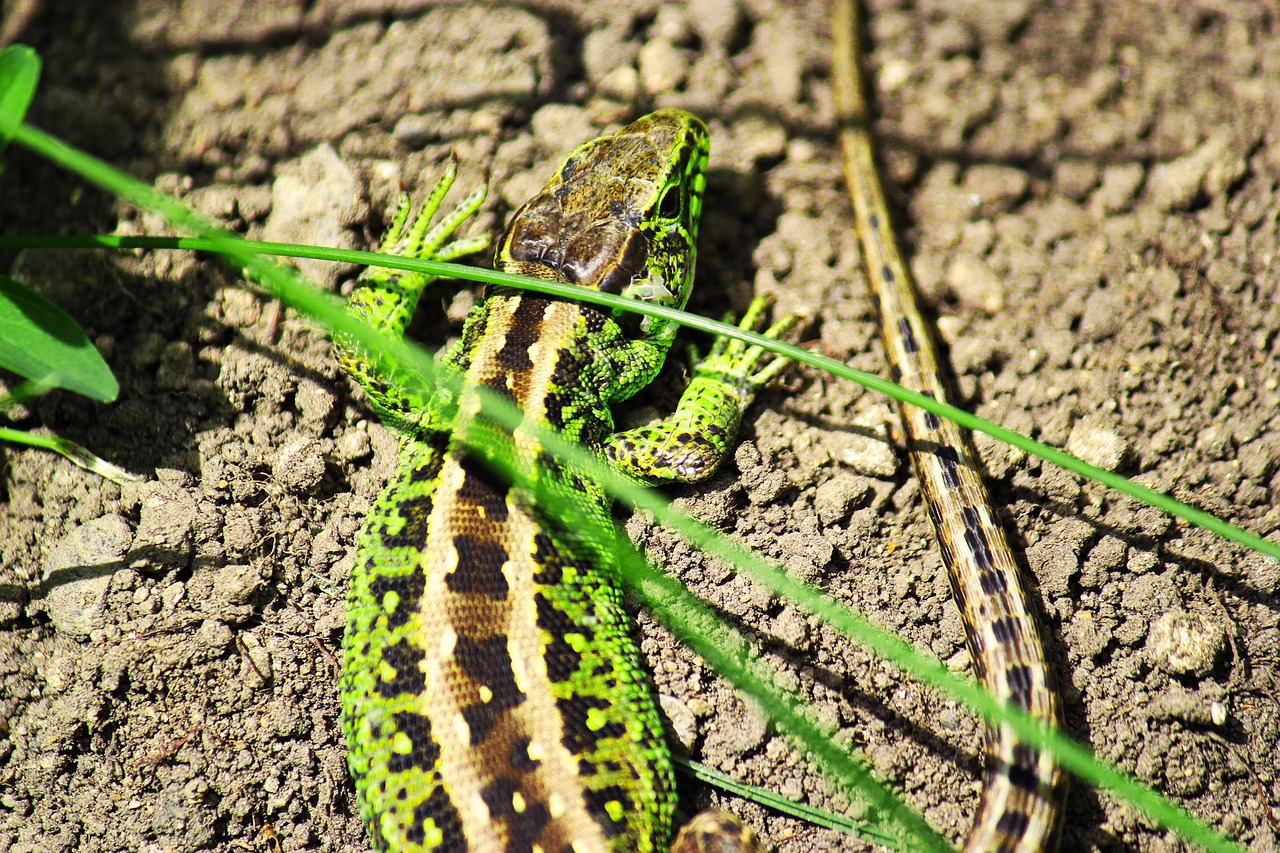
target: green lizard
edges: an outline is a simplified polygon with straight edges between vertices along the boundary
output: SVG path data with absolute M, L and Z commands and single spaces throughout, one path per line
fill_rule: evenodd
M 645 482 L 695 481 L 710 475 L 727 452 L 746 405 L 784 362 L 758 367 L 760 351 L 721 341 L 698 366 L 673 418 L 659 425 L 615 433 L 609 406 L 634 394 L 656 377 L 676 332 L 676 325 L 492 287 L 467 319 L 460 341 L 441 358 L 439 370 L 463 381 L 462 390 L 417 400 L 397 382 L 395 367 L 340 338 L 335 342 L 341 364 L 361 385 L 400 444 L 399 466 L 360 533 L 350 595 L 342 680 L 343 726 L 363 817 L 378 845 L 399 851 L 650 851 L 665 845 L 673 820 L 675 783 L 654 696 L 622 606 L 610 537 L 590 532 L 611 527 L 609 503 L 600 486 L 552 460 L 525 427 L 506 437 L 485 426 L 487 440 L 501 442 L 523 470 L 596 523 L 571 531 L 535 507 L 527 490 L 510 486 L 463 449 L 458 436 L 478 427 L 476 385 L 511 398 L 536 427 L 551 427 L 601 454 L 620 470 Z M 709 147 L 703 122 L 684 111 L 663 110 L 574 149 L 543 190 L 516 213 L 497 252 L 496 265 L 506 271 L 562 281 L 679 308 L 689 299 Z M 411 224 L 403 197 L 381 249 L 403 256 L 449 259 L 476 249 L 475 241 L 447 241 L 483 199 L 475 193 L 434 227 L 430 223 L 454 177 L 449 171 Z M 359 280 L 348 309 L 389 335 L 401 336 L 429 277 L 372 267 Z M 742 322 L 753 328 L 765 306 L 758 299 Z M 786 317 L 768 331 L 776 337 L 794 321 Z

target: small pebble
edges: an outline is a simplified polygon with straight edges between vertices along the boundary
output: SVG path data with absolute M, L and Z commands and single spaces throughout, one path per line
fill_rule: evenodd
M 241 638 L 244 648 L 245 656 L 241 672 L 242 677 L 248 686 L 254 689 L 262 688 L 273 679 L 272 657 L 268 649 L 252 634 L 242 634 Z
M 1091 161 L 1078 159 L 1064 159 L 1055 166 L 1053 179 L 1056 191 L 1074 200 L 1080 201 L 1097 185 L 1099 178 L 1099 167 Z
M 221 652 L 228 648 L 234 640 L 234 635 L 229 627 L 217 619 L 210 618 L 202 622 L 197 634 L 197 638 L 201 645 L 214 652 Z
M 1006 166 L 987 165 L 977 165 L 966 170 L 962 184 L 964 190 L 973 196 L 979 217 L 990 217 L 1008 210 L 1015 206 L 1027 192 L 1029 185 L 1029 179 L 1025 171 Z
M 166 586 L 161 593 L 161 600 L 165 609 L 173 609 L 177 604 L 181 602 L 185 596 L 185 584 L 181 582 L 175 582 Z
M 727 53 L 731 46 L 731 41 L 737 34 L 742 25 L 743 13 L 738 0 L 700 0 L 697 6 L 698 12 L 693 24 L 702 38 L 707 49 L 721 53 Z
M 671 724 L 671 728 L 677 739 L 686 749 L 693 749 L 698 733 L 696 717 L 687 704 L 680 699 L 670 694 L 660 693 L 658 697 L 660 708 Z
M 1210 672 L 1225 643 L 1225 634 L 1222 625 L 1201 615 L 1178 610 L 1172 610 L 1162 615 L 1153 623 L 1147 643 L 1147 652 L 1152 663 L 1174 676 L 1194 675 L 1202 677 Z
M 176 482 L 143 483 L 140 494 L 141 506 L 139 521 L 127 559 L 130 566 L 141 570 L 186 565 L 190 557 L 193 545 L 195 525 L 198 511 L 194 497 L 186 487 Z
M 1210 698 L 1196 691 L 1189 690 L 1174 682 L 1160 695 L 1154 698 L 1146 708 L 1146 714 L 1153 719 L 1168 720 L 1176 720 L 1198 726 L 1222 726 L 1227 718 L 1227 707 L 1219 700 Z
M 848 432 L 833 432 L 828 434 L 828 452 L 832 460 L 848 466 L 855 472 L 880 479 L 892 479 L 896 474 L 899 464 L 898 459 L 887 439 Z
M 263 227 L 262 239 L 283 242 L 293 242 L 342 248 L 366 248 L 357 244 L 352 226 L 365 222 L 370 213 L 360 181 L 350 166 L 330 144 L 324 143 L 313 148 L 301 157 L 279 165 L 271 190 L 272 194 L 271 211 Z M 332 287 L 343 272 L 342 265 L 321 261 L 300 259 L 294 262 L 311 280 Z
M 1079 421 L 1073 427 L 1066 443 L 1066 448 L 1068 452 L 1090 464 L 1108 471 L 1115 471 L 1124 463 L 1129 447 L 1128 442 L 1116 432 L 1085 421 Z
M 326 462 L 319 442 L 314 440 L 305 440 L 288 444 L 281 448 L 272 465 L 273 478 L 290 491 L 297 493 L 310 493 L 315 491 L 323 481 L 326 469 Z
M 295 396 L 295 404 L 301 414 L 303 423 L 325 426 L 329 423 L 335 412 L 337 405 L 337 397 L 331 390 L 312 380 L 305 378 L 299 380 Z
M 1139 162 L 1105 167 L 1103 171 L 1101 185 L 1093 197 L 1092 202 L 1097 205 L 1108 215 L 1128 211 L 1145 178 L 1145 169 Z
M 214 597 L 231 605 L 241 605 L 249 603 L 260 589 L 265 586 L 266 580 L 255 567 L 248 565 L 228 565 L 218 569 L 213 584 Z
M 847 518 L 852 509 L 865 503 L 872 490 L 870 485 L 862 478 L 848 472 L 840 472 L 834 477 L 818 486 L 815 497 L 815 508 L 820 523 L 826 526 L 837 524 Z
M 989 314 L 998 314 L 1005 305 L 1005 290 L 1003 282 L 982 259 L 966 252 L 960 252 L 952 258 L 947 269 L 946 283 L 961 301 L 978 308 Z
M 655 96 L 678 89 L 687 79 L 689 64 L 685 55 L 667 40 L 659 38 L 650 41 L 641 48 L 638 58 L 640 81 L 645 92 L 651 96 Z
M 349 429 L 335 441 L 335 448 L 339 461 L 346 463 L 356 462 L 367 457 L 372 451 L 372 446 L 368 431 L 363 429 Z
M 112 514 L 92 520 L 71 530 L 49 549 L 42 571 L 46 587 L 42 605 L 57 631 L 80 641 L 88 638 L 91 630 L 101 626 L 103 602 L 115 570 L 124 568 L 124 556 L 134 536 L 128 522 L 123 516 Z

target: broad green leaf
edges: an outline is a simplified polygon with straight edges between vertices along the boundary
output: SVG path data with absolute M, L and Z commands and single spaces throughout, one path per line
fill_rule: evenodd
M 25 45 L 13 45 L 0 51 L 0 152 L 12 136 L 13 129 L 22 122 L 36 89 L 41 67 L 41 62 L 35 50 Z
M 26 378 L 78 393 L 100 402 L 113 402 L 118 394 L 118 384 L 104 360 L 75 321 L 54 304 L 28 287 L 10 278 L 0 275 L 0 366 Z

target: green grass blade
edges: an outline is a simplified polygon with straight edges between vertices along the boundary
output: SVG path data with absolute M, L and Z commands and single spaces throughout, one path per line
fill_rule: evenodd
M 69 146 L 28 126 L 22 126 L 15 134 L 15 139 L 67 168 L 79 172 L 98 185 L 134 203 L 160 212 L 177 228 L 192 231 L 209 242 L 200 246 L 221 254 L 233 263 L 246 269 L 284 303 L 311 316 L 326 326 L 331 333 L 338 331 L 351 334 L 371 349 L 381 349 L 389 355 L 417 367 L 424 385 L 430 383 L 430 360 L 419 350 L 381 337 L 363 323 L 346 315 L 343 305 L 334 298 L 302 283 L 299 277 L 285 269 L 258 257 L 232 235 L 215 227 L 181 205 L 157 192 L 150 187 Z M 925 826 L 917 816 L 905 820 Z M 828 752 L 844 754 L 840 748 Z M 369 254 L 371 261 L 379 255 Z
M 347 334 L 363 345 L 376 347 L 406 365 L 414 365 L 418 370 L 408 371 L 402 378 L 408 382 L 425 384 L 418 392 L 430 395 L 425 385 L 431 373 L 431 357 L 420 348 L 383 338 L 366 324 L 347 316 L 342 299 L 305 283 L 297 273 L 259 255 L 246 241 L 206 220 L 179 202 L 103 162 L 29 125 L 23 124 L 14 130 L 12 139 L 55 163 L 135 205 L 162 214 L 175 228 L 197 234 L 206 249 L 219 254 L 235 267 L 243 270 L 284 304 L 322 323 L 330 332 L 337 331 Z
M 28 380 L 22 383 L 16 388 L 10 391 L 0 391 L 0 412 L 23 404 L 26 400 L 41 396 L 53 387 L 45 382 L 32 381 Z
M 1038 749 L 1050 751 L 1062 766 L 1093 785 L 1110 790 L 1132 803 L 1152 820 L 1215 853 L 1230 853 L 1241 848 L 1194 819 L 1186 812 L 1128 774 L 1095 757 L 1089 749 L 1013 705 L 997 701 L 974 682 L 958 677 L 932 656 L 920 652 L 905 641 L 828 596 L 791 578 L 784 571 L 704 524 L 676 510 L 669 499 L 618 474 L 595 455 L 548 430 L 537 431 L 542 447 L 566 464 L 599 481 L 615 500 L 652 514 L 658 524 L 677 531 L 695 547 L 738 568 L 782 598 L 820 617 L 827 625 L 918 679 L 969 705 L 990 722 L 1010 725 L 1022 740 Z M 508 401 L 482 387 L 481 392 L 485 413 L 510 432 L 523 417 Z M 645 583 L 655 583 L 651 570 L 624 559 L 624 577 L 645 598 Z M 800 741 L 823 762 L 827 761 L 821 733 L 807 731 Z M 512 466 L 488 453 L 489 448 L 471 447 L 502 471 Z M 689 645 L 702 655 L 705 636 L 688 640 Z M 663 607 L 657 611 L 661 620 L 669 617 L 672 609 Z M 733 672 L 737 664 L 731 658 L 723 662 Z M 559 503 L 554 496 L 547 496 L 548 503 Z M 857 772 L 843 766 L 840 772 Z M 662 588 L 672 594 L 665 581 Z M 675 632 L 685 641 L 681 629 Z
M 25 45 L 12 45 L 0 51 L 0 153 L 5 148 L 13 133 L 23 120 L 35 93 L 41 70 L 41 61 L 35 50 Z
M 870 809 L 872 822 L 887 822 L 897 829 L 910 850 L 950 851 L 952 847 L 896 794 L 872 776 L 865 763 L 809 720 L 797 699 L 776 687 L 776 676 L 752 658 L 747 640 L 727 626 L 671 576 L 653 570 L 621 529 L 585 513 L 544 478 L 528 475 L 520 463 L 512 434 L 516 429 L 535 430 L 539 444 L 569 470 L 586 471 L 588 478 L 604 480 L 607 492 L 626 501 L 637 494 L 650 493 L 646 508 L 662 506 L 668 511 L 658 521 L 683 532 L 697 527 L 691 520 L 670 513 L 670 506 L 654 490 L 633 484 L 613 472 L 594 454 L 553 431 L 524 422 L 524 414 L 509 401 L 483 387 L 474 387 L 481 401 L 480 411 L 465 429 L 456 432 L 479 461 L 504 480 L 524 490 L 557 527 L 557 536 L 579 541 L 587 554 L 599 547 L 598 543 L 616 541 L 613 551 L 621 579 L 676 638 L 696 652 L 712 670 L 758 703 L 773 723 L 797 741 L 827 776 L 840 784 L 851 800 Z M 629 482 L 636 494 L 614 486 Z
M 46 298 L 20 282 L 0 275 L 0 367 L 43 385 L 62 388 L 104 403 L 113 402 L 118 396 L 119 386 L 109 367 L 75 320 Z
M 1236 850 L 1233 844 L 1187 816 L 1181 809 L 1116 769 L 1093 758 L 1089 751 L 1011 708 L 1002 706 L 971 683 L 958 678 L 937 662 L 815 591 L 799 585 L 774 569 L 770 587 L 827 620 L 836 629 L 978 709 L 987 718 L 1007 722 L 1028 742 L 1049 749 L 1064 766 L 1093 783 L 1115 790 L 1153 819 L 1211 850 Z M 158 210 L 178 226 L 213 239 L 209 247 L 248 269 L 288 305 L 307 313 L 331 329 L 351 333 L 360 341 L 419 367 L 428 383 L 429 359 L 402 343 L 386 341 L 359 322 L 346 317 L 341 304 L 331 296 L 302 285 L 297 277 L 255 256 L 249 249 L 154 190 L 24 125 L 15 131 L 14 138 L 134 202 Z M 689 327 L 742 339 L 853 380 L 981 431 L 1145 500 L 1162 498 L 1156 493 L 957 409 L 908 392 L 884 380 L 785 344 L 781 346 L 758 335 L 701 318 L 573 287 L 462 267 L 467 277 L 510 286 L 525 286 L 545 293 L 671 318 Z M 769 576 L 769 564 L 717 533 L 689 519 L 680 522 L 658 494 L 618 478 L 604 468 L 600 477 L 609 491 L 630 504 L 653 511 L 659 521 L 681 530 L 694 544 L 753 573 L 759 580 Z M 1274 544 L 1208 516 L 1220 529 L 1205 523 L 1200 525 L 1271 555 L 1280 555 Z M 350 257 L 372 257 L 380 265 L 450 275 L 458 268 L 453 265 L 385 258 L 371 253 L 346 253 Z M 564 442 L 548 435 L 547 449 L 578 464 L 601 467 L 599 460 L 580 448 L 564 448 Z M 1165 497 L 1171 512 L 1195 523 L 1205 514 Z
M 294 257 L 312 258 L 382 266 L 535 291 L 553 296 L 663 318 L 711 335 L 736 338 L 949 419 L 1120 492 L 1139 501 L 1265 555 L 1280 559 L 1280 545 L 1115 473 L 1090 464 L 1056 448 L 1017 433 L 958 408 L 911 391 L 885 379 L 801 348 L 711 319 L 607 293 L 586 290 L 576 286 L 455 264 L 394 257 L 367 252 L 255 243 L 250 245 L 263 251 Z M 125 238 L 94 236 L 67 238 L 0 238 L 0 248 L 24 247 L 105 248 L 175 248 L 216 251 L 214 243 L 178 238 Z
M 1065 452 L 1012 431 L 953 406 L 909 390 L 885 379 L 799 347 L 768 338 L 761 334 L 681 311 L 563 284 L 468 267 L 424 262 L 398 264 L 378 259 L 378 265 L 420 270 L 448 277 L 462 277 L 491 284 L 523 288 L 551 295 L 666 319 L 711 335 L 735 338 L 839 377 L 847 379 L 877 392 L 949 419 L 969 429 L 979 431 L 1077 474 L 1100 483 L 1165 512 L 1265 555 L 1280 559 L 1280 543 L 1270 541 L 1122 476 L 1085 462 Z
M 781 575 L 772 581 L 764 578 L 773 571 L 765 562 L 690 519 L 688 526 L 666 507 L 656 493 L 615 478 L 607 468 L 595 471 L 616 498 L 654 512 L 660 521 L 682 531 L 697 546 L 753 573 L 780 595 L 814 612 L 842 633 L 922 680 L 968 704 L 989 720 L 1009 723 L 1026 742 L 1051 751 L 1062 765 L 1085 780 L 1123 796 L 1154 820 L 1211 850 L 1230 851 L 1238 848 L 1138 781 L 1094 757 L 1089 750 L 1022 714 L 1018 708 L 1001 705 L 976 685 L 955 677 L 937 662 L 851 612 L 819 600 L 825 597 Z M 1280 557 L 1279 546 L 1173 499 L 949 405 L 914 393 L 883 379 L 799 348 L 706 318 L 576 287 L 465 266 L 311 247 L 294 248 L 289 255 L 368 263 L 533 290 L 547 294 L 667 318 L 699 331 L 741 339 L 954 420 L 971 429 L 977 429 L 1063 467 L 1100 482 L 1270 556 Z M 122 247 L 216 250 L 214 244 L 170 238 L 133 238 L 119 241 Z M 78 238 L 80 247 L 116 243 L 117 238 Z M 574 465 L 591 465 L 591 458 L 570 456 Z
M 127 471 L 98 457 L 79 444 L 62 438 L 36 435 L 32 433 L 0 426 L 0 440 L 55 452 L 82 468 L 120 485 L 135 482 L 139 479 Z
M 868 767 L 847 747 L 839 744 L 809 719 L 798 700 L 773 686 L 772 674 L 721 639 L 724 629 L 709 608 L 687 592 L 679 582 L 652 568 L 619 530 L 623 546 L 619 549 L 620 565 L 625 577 L 644 604 L 679 640 L 700 655 L 710 669 L 758 702 L 777 726 L 797 740 L 830 777 L 839 780 L 850 795 L 859 798 L 872 812 L 870 818 L 874 824 L 885 818 L 902 831 L 908 849 L 946 851 L 952 849 L 949 843 L 903 802 L 900 797 L 873 778 Z
M 740 783 L 732 778 L 701 763 L 675 756 L 673 762 L 679 772 L 691 778 L 813 825 L 851 835 L 881 846 L 897 850 L 906 849 L 897 837 L 882 831 L 873 825 L 866 825 L 846 817 L 790 800 L 770 790 Z

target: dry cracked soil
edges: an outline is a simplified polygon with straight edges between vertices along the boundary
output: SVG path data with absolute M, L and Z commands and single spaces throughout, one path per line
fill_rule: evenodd
M 245 288 L 233 273 L 203 254 L 30 252 L 0 256 L 2 267 L 69 310 L 105 355 L 123 388 L 112 406 L 56 392 L 9 413 L 17 426 L 69 437 L 144 479 L 126 488 L 103 482 L 51 454 L 9 445 L 0 464 L 0 851 L 326 851 L 366 849 L 344 760 L 335 684 L 354 534 L 391 467 L 395 448 L 312 325 Z M 1253 0 L 872 1 L 866 26 L 878 144 L 912 261 L 968 409 L 1270 537 L 1280 524 L 1280 362 L 1276 177 L 1280 169 L 1280 13 Z M 494 234 L 572 145 L 655 107 L 685 107 L 709 122 L 714 146 L 693 310 L 714 316 L 743 309 L 753 292 L 776 294 L 779 311 L 807 311 L 814 347 L 872 373 L 886 372 L 837 168 L 825 3 L 752 0 L 463 3 L 414 0 L 60 3 L 5 0 L 3 36 L 35 45 L 46 63 L 30 121 L 176 195 L 248 237 L 365 248 L 398 184 L 420 193 L 454 151 L 466 187 L 487 179 L 492 192 L 471 232 Z M 1280 565 L 989 440 L 979 442 L 1002 518 L 1032 574 L 1073 735 L 1251 851 L 1278 847 Z M 673 492 L 683 507 L 964 673 L 972 667 L 893 409 L 884 398 L 810 370 L 794 369 L 751 408 L 735 455 L 708 485 Z M 766 667 L 944 834 L 960 839 L 979 801 L 982 729 L 974 716 L 641 517 L 621 519 L 652 559 L 717 607 Z M 739 779 L 839 812 L 858 811 L 696 657 L 640 613 L 643 642 L 673 734 L 689 753 Z M 162 233 L 162 223 L 13 148 L 0 178 L 2 234 Z M 1068 802 L 1063 850 L 1174 851 L 1189 846 L 1110 795 L 1076 784 Z M 782 852 L 868 847 L 691 784 L 683 787 L 686 810 L 716 801 L 741 814 Z M 448 284 L 425 299 L 412 334 L 434 346 L 456 335 L 475 291 Z M 622 407 L 620 422 L 641 423 L 672 404 L 664 389 Z M 355 270 L 316 263 L 302 267 L 327 288 L 349 288 Z M 672 358 L 662 389 L 682 382 L 683 359 Z

